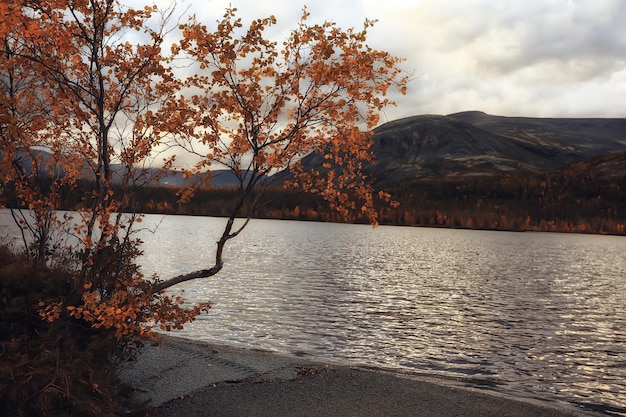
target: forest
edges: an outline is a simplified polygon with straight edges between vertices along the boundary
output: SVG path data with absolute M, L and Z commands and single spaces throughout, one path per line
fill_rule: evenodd
M 399 205 L 378 207 L 379 224 L 406 226 L 427 226 L 476 229 L 525 231 L 544 231 L 613 234 L 624 234 L 626 219 L 626 177 L 616 179 L 596 178 L 589 174 L 583 175 L 570 169 L 536 175 L 522 174 L 480 178 L 469 181 L 422 181 L 405 185 L 399 184 L 386 190 Z M 187 204 L 179 204 L 176 197 L 178 189 L 162 187 L 150 187 L 139 190 L 135 208 L 140 212 L 191 215 L 226 216 L 236 193 L 227 187 L 201 189 Z M 264 191 L 263 202 L 253 212 L 253 217 L 262 218 L 340 222 L 344 220 L 328 207 L 328 203 L 316 195 L 288 192 L 277 186 Z M 249 214 L 244 210 L 241 215 Z
M 599 163 L 611 161 L 624 163 L 626 154 L 613 154 L 592 162 L 584 162 L 573 164 L 564 169 L 554 170 L 539 174 L 524 174 L 518 173 L 454 181 L 446 180 L 431 180 L 391 185 L 386 189 L 399 204 L 395 207 L 386 204 L 377 206 L 380 225 L 419 226 L 520 231 L 543 231 L 612 234 L 625 234 L 626 214 L 626 176 L 607 176 L 598 170 Z M 132 190 L 132 210 L 142 213 L 152 213 L 225 217 L 229 215 L 237 195 L 237 189 L 230 187 L 207 187 L 197 190 L 189 202 L 181 203 L 179 199 L 182 188 L 158 186 L 142 186 Z M 259 204 L 250 211 L 249 207 L 243 207 L 240 216 L 247 217 L 335 222 L 349 221 L 330 208 L 325 200 L 313 194 L 290 190 L 274 185 L 264 190 Z M 80 192 L 66 190 L 62 195 L 62 208 L 73 209 L 79 205 Z M 15 200 L 7 188 L 3 199 L 7 206 L 15 206 Z M 351 219 L 361 223 L 363 219 Z M 121 189 L 115 191 L 122 196 Z

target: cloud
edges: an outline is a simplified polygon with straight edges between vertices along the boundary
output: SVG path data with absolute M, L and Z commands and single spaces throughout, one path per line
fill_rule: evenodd
M 478 109 L 499 114 L 546 116 L 572 115 L 579 116 L 624 116 L 623 94 L 626 41 L 626 31 L 622 28 L 626 17 L 626 3 L 617 0 L 545 1 L 538 2 L 513 0 L 502 2 L 475 0 L 422 0 L 399 12 L 384 7 L 384 2 L 370 4 L 368 9 L 380 19 L 377 46 L 387 45 L 397 54 L 404 55 L 416 74 L 409 97 L 401 101 L 405 115 L 413 113 L 447 113 L 469 109 Z
M 220 18 L 231 2 L 244 22 L 274 14 L 279 22 L 270 32 L 278 41 L 282 40 L 296 24 L 306 3 L 313 23 L 332 20 L 342 27 L 361 27 L 364 18 L 378 19 L 378 23 L 368 32 L 370 46 L 406 58 L 403 68 L 414 75 L 407 97 L 397 97 L 398 108 L 385 111 L 387 120 L 422 113 L 446 114 L 469 109 L 476 109 L 502 115 L 621 117 L 625 116 L 626 52 L 626 3 L 622 0 L 509 0 L 505 1 L 483 0 L 332 0 L 303 1 L 277 0 L 213 0 L 204 2 L 185 0 L 178 5 L 181 10 L 188 5 L 209 26 Z M 169 5 L 169 0 L 158 0 Z

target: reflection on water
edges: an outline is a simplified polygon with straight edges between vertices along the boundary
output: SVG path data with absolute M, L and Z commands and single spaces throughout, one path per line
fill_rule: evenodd
M 255 347 L 332 361 L 370 365 L 454 378 L 501 392 L 590 405 L 618 415 L 626 415 L 626 259 L 626 239 L 622 237 L 537 233 L 519 233 L 392 227 L 372 228 L 368 226 L 261 220 L 252 222 L 242 235 L 227 245 L 225 268 L 216 278 L 186 283 L 173 290 L 184 288 L 188 301 L 212 301 L 213 309 L 181 332 L 181 336 Z M 147 274 L 157 273 L 164 278 L 209 266 L 223 219 L 148 215 L 142 224 L 149 229 L 161 222 L 155 233 L 143 231 L 145 255 L 141 263 Z
M 184 285 L 186 297 L 192 301 L 213 301 L 213 309 L 181 332 L 186 337 L 251 346 L 324 359 L 461 378 L 499 391 L 569 402 L 610 406 L 619 414 L 626 414 L 626 312 L 623 307 L 626 294 L 626 239 L 621 237 L 536 233 L 519 233 L 368 226 L 257 220 L 227 248 L 225 270 L 217 277 Z M 212 258 L 213 243 L 223 220 L 167 216 L 154 236 L 146 236 L 145 270 L 165 277 L 208 265 Z

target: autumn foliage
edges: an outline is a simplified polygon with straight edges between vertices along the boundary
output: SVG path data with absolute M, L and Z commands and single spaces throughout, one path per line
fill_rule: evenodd
M 210 167 L 227 168 L 239 178 L 237 193 L 216 251 L 213 266 L 169 279 L 156 287 L 160 290 L 188 280 L 213 276 L 223 267 L 222 252 L 227 241 L 237 236 L 246 225 L 235 227 L 234 220 L 246 211 L 248 220 L 268 183 L 269 175 L 289 169 L 294 178 L 288 186 L 321 196 L 341 218 L 363 217 L 373 224 L 377 223 L 376 199 L 394 205 L 387 192 L 375 192 L 363 170 L 365 165 L 373 162 L 371 147 L 371 129 L 378 124 L 378 111 L 393 103 L 386 95 L 390 87 L 405 92 L 407 78 L 402 76 L 399 66 L 401 60 L 383 52 L 371 49 L 366 43 L 367 31 L 374 23 L 366 20 L 362 30 L 342 30 L 332 23 L 308 24 L 309 14 L 305 9 L 299 23 L 282 45 L 264 37 L 265 28 L 276 23 L 275 17 L 255 20 L 245 27 L 234 9 L 228 9 L 213 31 L 194 18 L 181 26 L 182 40 L 172 46 L 173 60 L 186 60 L 193 70 L 191 75 L 180 80 L 180 94 L 170 96 L 157 111 L 147 113 L 145 120 L 173 145 L 197 156 L 196 165 L 184 171 L 187 176 L 197 176 Z M 321 169 L 305 170 L 300 163 L 301 158 L 312 153 L 326 160 Z M 182 193 L 183 200 L 188 200 L 194 192 L 188 190 Z
M 378 122 L 378 111 L 393 102 L 386 96 L 390 87 L 404 92 L 407 79 L 400 74 L 399 59 L 366 46 L 367 31 L 374 23 L 366 20 L 362 30 L 342 30 L 332 23 L 309 24 L 306 8 L 294 31 L 281 45 L 265 36 L 264 30 L 277 22 L 274 17 L 251 21 L 247 28 L 230 8 L 212 30 L 194 18 L 179 26 L 170 23 L 174 10 L 148 6 L 136 10 L 113 0 L 4 1 L 0 4 L 0 185 L 13 200 L 11 212 L 22 233 L 25 261 L 65 276 L 63 280 L 42 277 L 46 285 L 61 286 L 37 299 L 37 317 L 49 325 L 78 325 L 122 346 L 133 338 L 154 337 L 153 329 L 179 328 L 207 309 L 209 304 L 187 307 L 181 297 L 163 291 L 183 281 L 213 276 L 222 269 L 225 243 L 238 235 L 248 222 L 235 226 L 235 218 L 254 209 L 267 184 L 268 175 L 288 169 L 294 174 L 291 186 L 321 196 L 341 218 L 362 217 L 376 225 L 375 200 L 392 203 L 388 194 L 374 191 L 361 169 L 372 161 L 370 131 Z M 201 186 L 202 172 L 213 167 L 226 167 L 238 176 L 239 185 L 211 266 L 167 279 L 143 277 L 136 260 L 142 249 L 133 232 L 142 217 L 132 210 L 137 190 L 174 165 L 178 154 L 194 154 L 198 163 L 183 170 Z M 311 152 L 327 160 L 321 171 L 306 171 L 298 161 Z M 60 214 L 61 201 L 68 192 L 79 196 L 75 214 Z M 164 45 L 168 33 L 180 30 L 179 43 Z M 184 202 L 194 193 L 190 188 L 179 195 Z M 157 164 L 162 171 L 142 169 Z
M 1 136 L 3 184 L 12 187 L 20 205 L 30 211 L 13 211 L 22 228 L 27 255 L 40 263 L 50 265 L 72 265 L 72 288 L 81 292 L 81 301 L 74 306 L 63 299 L 41 301 L 41 315 L 48 320 L 55 320 L 65 312 L 98 328 L 113 329 L 116 339 L 149 334 L 153 322 L 166 328 L 178 327 L 198 314 L 204 307 L 182 309 L 178 301 L 151 290 L 151 284 L 143 278 L 134 264 L 139 244 L 133 237 L 132 228 L 139 216 L 126 210 L 132 198 L 132 189 L 144 180 L 135 168 L 149 161 L 151 151 L 160 138 L 139 120 L 149 107 L 158 105 L 173 76 L 160 52 L 164 34 L 162 22 L 153 29 L 148 23 L 156 16 L 164 16 L 153 6 L 137 10 L 127 8 L 112 0 L 105 1 L 4 2 L 0 29 L 3 51 L 0 69 L 3 89 Z M 75 189 L 77 182 L 90 179 L 92 187 L 84 191 L 74 219 L 57 215 L 60 188 Z M 71 253 L 64 250 L 69 246 L 51 244 L 59 235 L 71 237 Z M 133 44 L 123 38 L 132 30 L 141 33 L 144 42 Z M 111 188 L 114 181 L 120 184 L 123 192 L 117 199 Z M 126 167 L 125 172 L 112 172 L 113 161 Z
M 347 219 L 356 205 L 375 224 L 377 215 L 373 212 L 373 190 L 361 173 L 363 164 L 372 162 L 370 132 L 378 123 L 378 111 L 393 102 L 385 95 L 391 86 L 404 90 L 405 80 L 399 78 L 398 60 L 385 52 L 373 50 L 365 44 L 367 31 L 374 23 L 366 20 L 362 31 L 344 31 L 329 22 L 319 25 L 307 25 L 309 14 L 305 10 L 298 27 L 281 46 L 263 37 L 265 28 L 276 23 L 275 17 L 256 20 L 244 31 L 241 19 L 236 18 L 236 9 L 229 9 L 215 31 L 194 20 L 182 26 L 183 40 L 173 47 L 173 53 L 192 58 L 198 70 L 184 81 L 184 87 L 195 94 L 168 102 L 159 116 L 168 123 L 162 129 L 174 135 L 179 142 L 194 140 L 204 144 L 209 150 L 195 167 L 196 171 L 217 163 L 250 178 L 242 178 L 244 185 L 255 185 L 263 176 L 291 167 L 297 175 L 293 185 L 322 196 Z M 325 157 L 325 172 L 303 172 L 298 160 L 309 153 L 317 153 Z

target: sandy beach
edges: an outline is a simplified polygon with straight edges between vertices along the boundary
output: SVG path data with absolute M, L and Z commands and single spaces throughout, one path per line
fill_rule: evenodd
M 565 404 L 532 399 L 516 398 L 464 386 L 462 382 L 412 376 L 383 370 L 323 363 L 309 361 L 305 358 L 284 356 L 264 351 L 201 342 L 167 336 L 161 344 L 146 344 L 135 361 L 124 364 L 119 375 L 120 382 L 134 387 L 132 398 L 135 404 L 141 404 L 145 416 L 175 417 L 210 416 L 214 417 L 257 416 L 262 417 L 303 416 L 410 416 L 557 417 L 576 417 L 600 415 Z

